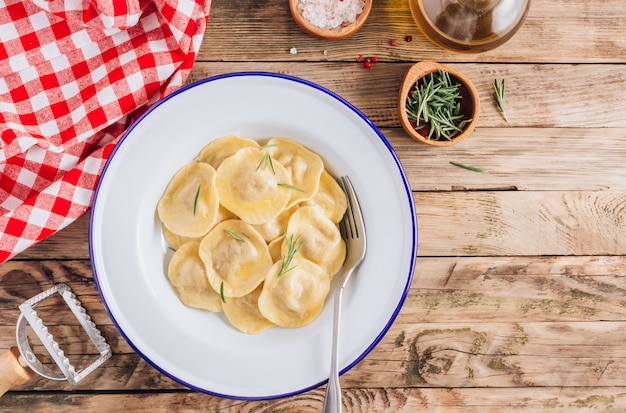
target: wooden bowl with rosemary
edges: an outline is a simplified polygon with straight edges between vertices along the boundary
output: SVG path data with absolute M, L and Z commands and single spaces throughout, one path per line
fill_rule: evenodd
M 408 134 L 417 141 L 436 146 L 445 146 L 459 142 L 472 133 L 478 120 L 480 109 L 480 103 L 478 93 L 471 81 L 464 75 L 455 69 L 439 63 L 430 61 L 422 61 L 413 65 L 405 74 L 399 94 L 398 105 L 399 116 L 403 127 Z
M 356 16 L 354 21 L 347 22 L 345 21 L 335 28 L 323 28 L 315 24 L 303 14 L 303 10 L 300 5 L 302 0 L 289 0 L 289 6 L 293 18 L 299 27 L 306 33 L 310 35 L 321 39 L 336 40 L 345 38 L 357 32 L 363 26 L 369 15 L 373 4 L 373 0 L 365 0 L 361 12 Z M 316 7 L 323 8 L 322 4 Z M 318 15 L 317 18 L 324 18 Z

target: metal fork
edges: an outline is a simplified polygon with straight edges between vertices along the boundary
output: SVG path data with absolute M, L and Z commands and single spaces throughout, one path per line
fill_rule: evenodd
M 353 272 L 363 260 L 366 250 L 366 236 L 363 218 L 356 194 L 348 177 L 344 176 L 337 180 L 347 196 L 347 210 L 339 226 L 343 238 L 346 244 L 346 258 L 341 272 L 336 275 L 339 288 L 335 293 L 334 302 L 333 330 L 330 374 L 323 407 L 323 413 L 338 413 L 342 412 L 341 390 L 339 381 L 338 362 L 338 348 L 341 305 L 343 292 L 348 280 Z

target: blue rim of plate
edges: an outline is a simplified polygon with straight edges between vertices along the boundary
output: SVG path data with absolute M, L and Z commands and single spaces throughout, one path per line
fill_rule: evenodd
M 397 317 L 406 299 L 412 282 L 417 256 L 417 245 L 418 239 L 417 222 L 411 189 L 404 170 L 392 146 L 374 123 L 356 107 L 341 96 L 318 84 L 295 76 L 270 72 L 256 71 L 245 71 L 228 73 L 209 77 L 191 83 L 173 92 L 154 104 L 129 126 L 113 149 L 103 168 L 101 176 L 104 176 L 118 149 L 138 124 L 153 111 L 163 103 L 188 90 L 203 84 L 227 78 L 253 76 L 262 76 L 276 78 L 301 84 L 310 87 L 331 97 L 352 111 L 368 125 L 376 134 L 392 156 L 402 180 L 406 193 L 411 214 L 412 236 L 412 243 L 411 247 L 412 255 L 409 268 L 409 272 L 403 293 L 386 325 L 363 352 L 339 372 L 340 376 L 350 370 L 367 356 L 384 337 Z M 248 401 L 273 400 L 297 395 L 319 387 L 327 383 L 328 379 L 294 391 L 275 395 L 259 397 L 241 396 L 225 394 L 198 387 L 184 381 L 165 370 L 145 355 L 141 351 L 126 334 L 112 313 L 103 294 L 95 264 L 92 239 L 93 233 L 93 213 L 90 213 L 88 236 L 91 268 L 100 298 L 110 318 L 118 331 L 131 348 L 153 367 L 161 373 L 182 385 L 196 391 L 218 397 Z M 97 200 L 102 179 L 99 179 L 94 194 L 91 211 Z

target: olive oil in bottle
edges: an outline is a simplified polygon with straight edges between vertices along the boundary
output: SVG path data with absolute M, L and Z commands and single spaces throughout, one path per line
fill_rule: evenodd
M 511 38 L 523 23 L 530 6 L 530 0 L 409 0 L 410 8 L 414 19 L 421 30 L 429 39 L 439 46 L 452 51 L 464 53 L 478 53 L 493 49 L 501 45 Z

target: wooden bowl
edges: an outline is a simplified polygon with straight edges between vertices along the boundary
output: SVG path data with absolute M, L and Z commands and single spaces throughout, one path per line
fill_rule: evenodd
M 312 36 L 322 39 L 336 40 L 345 38 L 355 33 L 363 26 L 369 15 L 373 4 L 373 0 L 366 0 L 362 11 L 357 17 L 355 21 L 335 29 L 324 29 L 316 26 L 303 16 L 302 12 L 299 6 L 299 0 L 289 0 L 290 10 L 293 18 L 300 28 L 306 33 Z
M 400 90 L 398 102 L 398 111 L 402 126 L 409 135 L 417 141 L 436 146 L 445 146 L 454 144 L 461 141 L 471 134 L 477 123 L 480 111 L 480 103 L 478 93 L 471 81 L 464 75 L 455 69 L 439 63 L 430 61 L 423 61 L 415 64 L 406 72 Z M 465 127 L 462 132 L 458 134 L 451 139 L 439 140 L 427 138 L 428 133 L 426 128 L 422 129 L 422 133 L 415 129 L 415 123 L 409 120 L 406 113 L 406 101 L 409 94 L 415 85 L 420 79 L 429 74 L 440 70 L 446 70 L 450 75 L 451 79 L 460 83 L 461 105 L 464 114 L 472 119 Z

